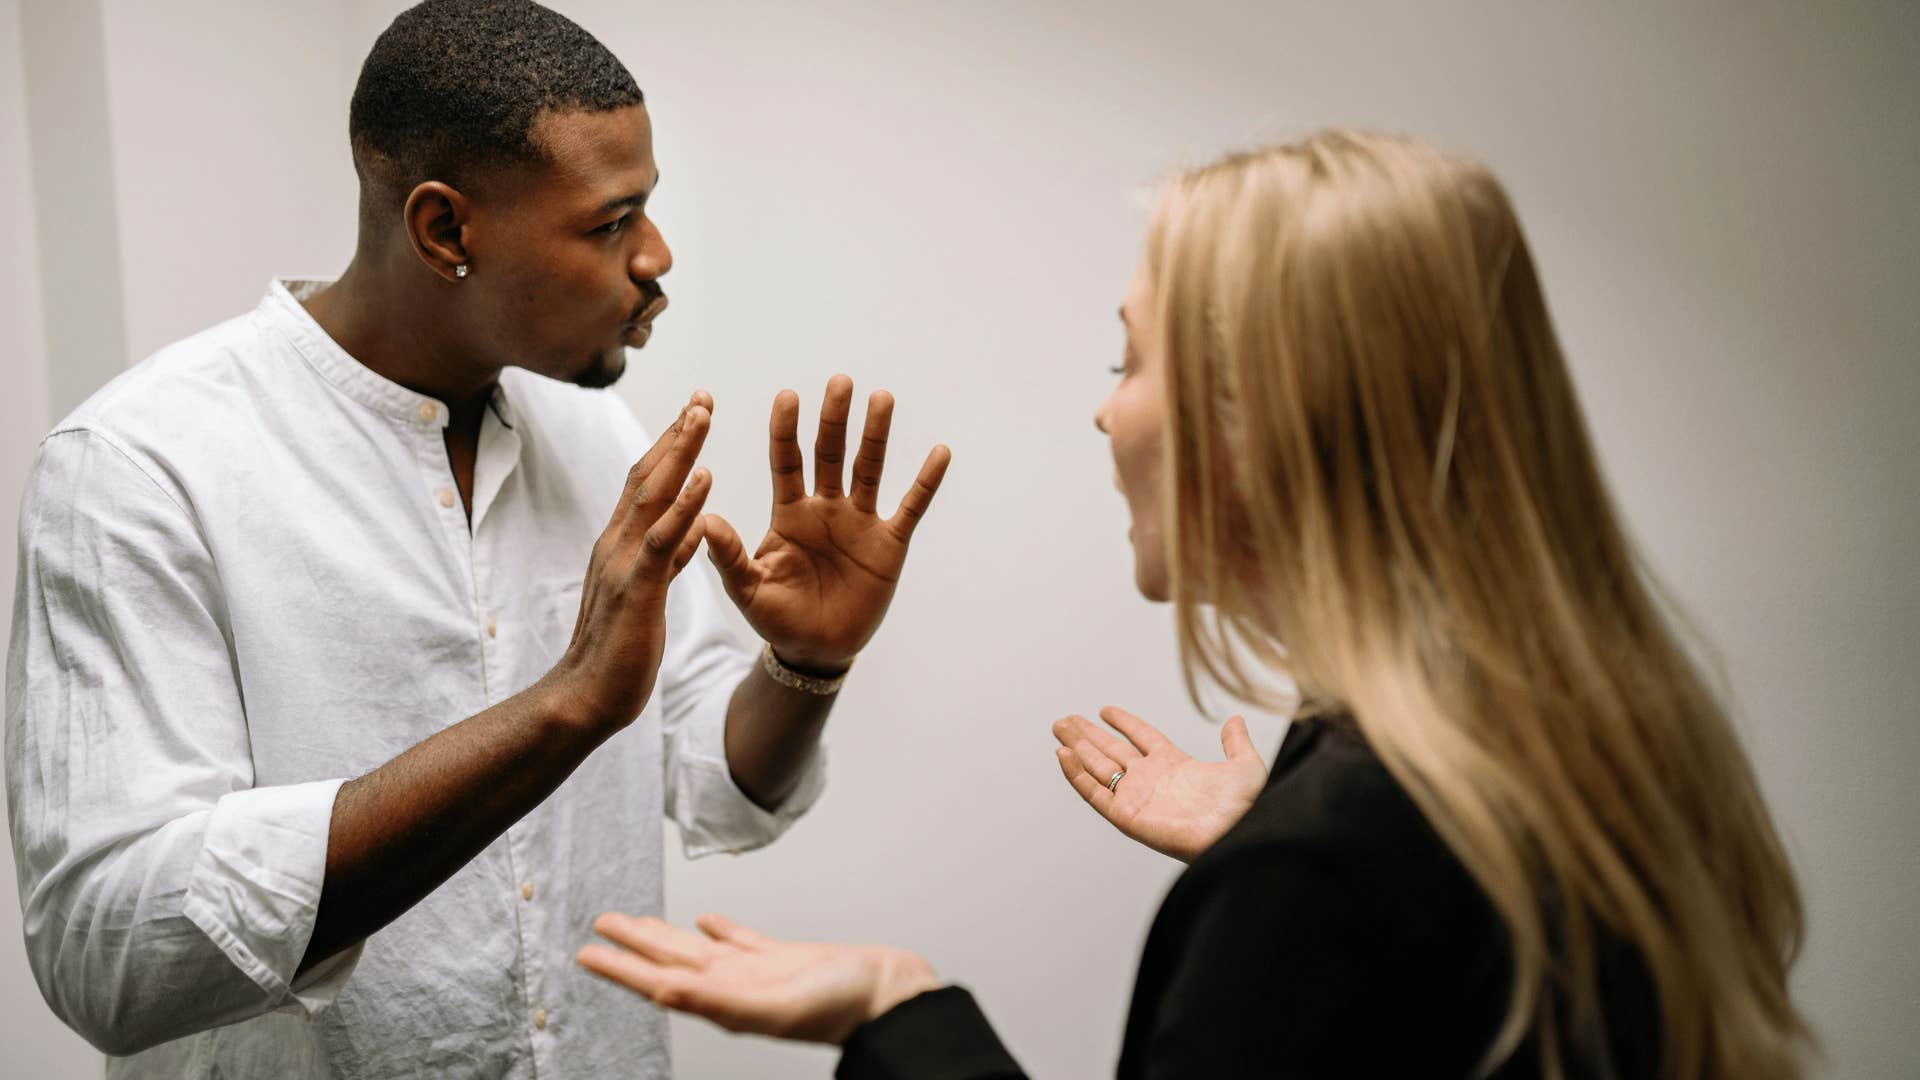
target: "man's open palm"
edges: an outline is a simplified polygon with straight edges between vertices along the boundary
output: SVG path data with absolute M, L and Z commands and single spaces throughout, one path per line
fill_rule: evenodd
M 846 667 L 876 632 L 894 595 L 915 526 L 927 511 L 952 458 L 945 445 L 934 447 L 892 518 L 877 516 L 877 496 L 886 455 L 894 399 L 885 390 L 869 398 L 863 436 L 853 464 L 851 491 L 842 486 L 853 382 L 840 374 L 828 382 L 815 445 L 814 493 L 807 494 L 798 439 L 799 399 L 792 391 L 781 391 L 773 405 L 769 432 L 773 501 L 769 530 L 750 558 L 736 531 L 717 514 L 704 517 L 707 549 L 726 590 L 755 632 L 772 645 L 782 661 L 804 670 L 830 674 Z

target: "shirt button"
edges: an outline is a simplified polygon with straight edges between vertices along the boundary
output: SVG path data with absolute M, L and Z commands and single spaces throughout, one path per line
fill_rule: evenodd
M 535 894 L 535 885 L 530 881 L 523 883 L 521 891 L 524 900 L 531 901 Z
M 492 638 L 497 636 L 497 624 L 494 616 L 489 616 L 487 621 L 486 630 L 488 636 Z
M 535 1028 L 543 1031 L 547 1023 L 547 1012 L 543 1007 L 535 1011 L 533 1019 Z
M 438 414 L 437 407 L 430 403 L 422 403 L 418 409 L 418 414 L 422 423 L 431 423 L 436 419 Z
M 451 508 L 454 504 L 455 496 L 453 490 L 442 488 L 438 494 L 438 502 L 444 508 Z

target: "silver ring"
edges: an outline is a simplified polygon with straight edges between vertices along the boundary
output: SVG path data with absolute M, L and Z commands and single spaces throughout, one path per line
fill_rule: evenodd
M 1126 770 L 1123 768 L 1116 771 L 1107 783 L 1106 786 L 1110 793 L 1115 792 L 1119 781 L 1126 775 Z

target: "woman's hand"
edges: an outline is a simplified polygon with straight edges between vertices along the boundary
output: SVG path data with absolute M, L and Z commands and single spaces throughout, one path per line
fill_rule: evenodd
M 1123 741 L 1077 714 L 1057 721 L 1052 729 L 1061 746 L 1055 751 L 1064 775 L 1083 799 L 1124 834 L 1160 852 L 1188 862 L 1210 846 L 1245 814 L 1265 785 L 1267 769 L 1250 742 L 1243 717 L 1233 716 L 1222 726 L 1221 741 L 1227 760 L 1218 763 L 1197 761 L 1184 752 L 1146 722 L 1116 707 L 1103 708 L 1100 717 L 1126 737 Z M 1108 781 L 1123 769 L 1125 774 L 1110 790 Z
M 634 990 L 664 1008 L 699 1015 L 731 1031 L 839 1045 L 859 1026 L 909 999 L 940 985 L 930 966 L 914 953 L 887 947 L 782 942 L 767 937 L 718 915 L 705 915 L 696 921 L 704 936 L 655 919 L 608 912 L 595 921 L 595 931 L 623 948 L 591 943 L 577 952 L 577 962 L 604 978 Z

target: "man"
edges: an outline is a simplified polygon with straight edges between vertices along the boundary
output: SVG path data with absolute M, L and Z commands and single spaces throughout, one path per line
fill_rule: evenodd
M 662 310 L 670 253 L 645 209 L 658 178 L 641 90 L 597 39 L 530 2 L 430 0 L 400 16 L 373 47 L 353 97 L 350 126 L 362 197 L 357 254 L 336 284 L 276 281 L 257 310 L 157 353 L 97 394 L 44 440 L 22 507 L 20 576 L 7 678 L 6 776 L 30 958 L 45 996 L 65 1020 L 110 1055 L 110 1076 L 347 1077 L 668 1075 L 664 1020 L 578 970 L 570 958 L 601 910 L 661 907 L 661 819 L 672 816 L 691 855 L 766 844 L 814 801 L 823 783 L 818 738 L 840 679 L 886 613 L 914 525 L 929 505 L 949 457 L 937 447 L 891 520 L 875 513 L 892 401 L 872 398 L 849 491 L 840 475 L 853 387 L 843 376 L 829 384 L 816 443 L 814 493 L 804 488 L 795 395 L 777 398 L 771 422 L 773 526 L 753 557 L 725 521 L 700 513 L 709 478 L 693 468 L 714 402 L 700 392 L 651 449 L 624 405 L 605 392 Z M 767 644 L 758 660 L 731 642 L 717 604 L 722 587 Z M 682 571 L 703 539 L 715 566 Z

